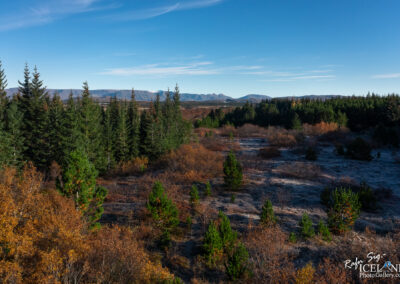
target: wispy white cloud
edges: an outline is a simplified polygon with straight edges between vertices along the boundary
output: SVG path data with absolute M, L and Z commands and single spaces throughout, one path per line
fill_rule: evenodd
M 105 16 L 104 18 L 116 21 L 128 21 L 143 20 L 153 18 L 177 11 L 196 9 L 207 7 L 219 4 L 226 0 L 198 0 L 194 1 L 192 0 L 188 0 L 185 2 L 181 1 L 177 2 L 173 2 L 168 5 L 162 5 L 155 7 L 146 8 L 130 10 L 125 12 L 112 14 Z
M 108 69 L 100 74 L 104 75 L 129 76 L 165 76 L 188 75 L 212 75 L 220 73 L 217 69 L 206 67 L 212 64 L 212 62 L 197 62 L 191 64 L 171 66 L 166 66 L 162 64 L 153 64 L 134 67 L 128 68 L 114 68 Z
M 112 9 L 118 6 L 114 3 L 103 5 L 99 3 L 103 0 L 40 0 L 35 2 L 35 6 L 30 6 L 24 7 L 21 11 L 17 11 L 3 15 L 0 13 L 0 31 L 4 31 L 17 29 L 32 26 L 43 25 L 68 16 L 68 15 L 91 12 L 101 10 Z
M 400 73 L 391 73 L 387 74 L 381 74 L 372 76 L 372 78 L 377 79 L 395 79 L 400 78 Z
M 244 65 L 222 66 L 216 66 L 212 61 L 196 61 L 198 62 L 184 63 L 161 63 L 144 65 L 125 68 L 113 68 L 107 69 L 99 74 L 105 75 L 122 76 L 133 76 L 160 77 L 183 75 L 197 76 L 212 75 L 249 75 L 254 77 L 261 81 L 270 82 L 285 82 L 301 80 L 331 80 L 337 77 L 335 75 L 331 74 L 332 70 L 315 70 L 300 72 L 279 71 L 265 70 L 265 66 L 255 65 Z

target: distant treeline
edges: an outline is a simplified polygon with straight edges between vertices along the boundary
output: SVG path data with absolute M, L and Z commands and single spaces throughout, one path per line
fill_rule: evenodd
M 222 109 L 217 109 L 210 112 L 208 116 L 201 120 L 195 122 L 195 127 L 219 127 L 223 125 L 230 124 L 236 126 L 240 126 L 246 123 L 251 123 L 263 126 L 281 126 L 290 129 L 300 128 L 303 123 L 312 124 L 316 124 L 322 122 L 334 122 L 341 126 L 346 126 L 354 131 L 359 131 L 380 125 L 381 126 L 390 127 L 399 126 L 400 122 L 400 97 L 397 95 L 379 96 L 374 94 L 369 94 L 365 97 L 342 97 L 323 100 L 313 99 L 275 99 L 264 101 L 255 105 L 248 103 L 241 107 L 236 107 L 232 112 L 224 113 Z
M 178 147 L 190 137 L 191 124 L 183 120 L 180 109 L 180 96 L 178 86 L 172 95 L 168 93 L 166 101 L 161 104 L 159 98 L 145 111 L 139 112 L 133 90 L 131 101 L 119 101 L 115 98 L 110 100 L 108 107 L 103 107 L 94 101 L 90 94 L 88 84 L 84 82 L 82 94 L 77 100 L 71 96 L 65 105 L 58 95 L 49 96 L 36 68 L 30 73 L 28 66 L 25 67 L 24 80 L 20 82 L 18 93 L 9 98 L 6 95 L 7 80 L 0 61 L 0 166 L 9 165 L 19 167 L 29 160 L 42 171 L 47 171 L 53 161 L 65 167 L 67 155 L 77 149 L 83 150 L 98 170 L 103 173 L 122 162 L 128 161 L 139 156 L 145 156 L 151 159 L 155 159 L 165 152 Z

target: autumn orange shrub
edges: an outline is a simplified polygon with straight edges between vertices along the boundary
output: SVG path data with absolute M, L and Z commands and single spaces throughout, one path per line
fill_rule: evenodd
M 88 227 L 85 223 L 80 212 L 76 210 L 74 202 L 60 195 L 56 190 L 43 188 L 42 175 L 32 166 L 28 164 L 19 176 L 14 169 L 6 168 L 0 174 L 0 283 L 103 283 L 108 279 L 116 279 L 116 283 L 130 283 L 134 282 L 147 283 L 172 279 L 172 275 L 159 264 L 151 262 L 148 255 L 135 239 L 133 234 L 129 230 L 118 228 L 109 229 L 105 227 L 98 232 L 88 231 Z
M 330 132 L 334 132 L 339 130 L 340 128 L 338 124 L 334 122 L 325 122 L 323 121 L 319 123 L 314 125 L 308 124 L 303 124 L 303 128 L 304 134 L 313 136 L 317 136 L 325 134 Z
M 218 129 L 217 129 L 216 133 L 222 136 L 226 137 L 230 137 L 231 135 L 236 136 L 237 136 L 237 132 L 234 126 L 230 125 L 226 125 L 222 127 Z
M 89 283 L 153 283 L 171 280 L 174 278 L 160 263 L 153 263 L 148 255 L 135 239 L 135 236 L 131 230 L 117 226 L 112 228 L 105 227 L 91 236 L 90 239 L 91 248 L 88 257 L 88 261 L 90 269 L 88 273 L 86 281 Z
M 73 201 L 66 199 L 53 190 L 43 191 L 42 186 L 42 176 L 32 166 L 28 165 L 20 176 L 17 176 L 16 171 L 12 169 L 6 169 L 1 173 L 0 196 L 0 282 L 29 283 L 55 283 L 65 281 L 79 276 L 84 272 L 85 266 L 82 259 L 88 248 L 84 240 L 85 226 L 82 220 L 80 212 L 76 210 Z
M 223 158 L 221 154 L 207 149 L 202 144 L 189 144 L 187 145 L 183 145 L 178 149 L 166 155 L 164 158 L 167 164 L 167 171 L 173 180 L 183 182 L 206 181 L 210 179 L 222 175 L 222 170 Z
M 229 149 L 229 145 L 226 140 L 226 139 L 219 136 L 215 136 L 213 137 L 205 137 L 201 139 L 201 144 L 207 149 L 212 151 L 219 152 L 228 151 Z
M 243 240 L 244 243 L 249 252 L 249 258 L 253 274 L 253 283 L 292 283 L 295 277 L 293 264 L 290 255 L 290 247 L 287 241 L 289 237 L 278 226 L 270 227 L 261 226 L 250 230 L 246 235 Z
M 295 131 L 287 130 L 283 128 L 275 127 L 268 127 L 266 135 L 267 142 L 271 145 L 274 146 L 287 147 L 291 147 L 297 144 L 296 133 Z
M 122 162 L 115 167 L 115 169 L 111 170 L 109 174 L 114 175 L 132 175 L 140 173 L 143 173 L 148 167 L 149 161 L 147 157 L 137 157 L 129 161 L 123 162 Z
M 241 137 L 266 137 L 268 132 L 268 131 L 266 128 L 262 127 L 252 124 L 244 124 L 244 125 L 238 128 L 237 129 L 236 131 L 238 136 Z

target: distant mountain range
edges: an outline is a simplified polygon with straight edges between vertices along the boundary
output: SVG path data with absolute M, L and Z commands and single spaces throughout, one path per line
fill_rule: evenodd
M 181 101 L 195 101 L 199 102 L 212 101 L 217 101 L 226 102 L 231 101 L 244 102 L 248 101 L 254 103 L 261 102 L 259 101 L 272 99 L 272 97 L 256 94 L 251 94 L 238 98 L 234 98 L 221 94 L 201 94 L 181 93 Z M 131 90 L 123 90 L 101 89 L 99 90 L 92 90 L 90 91 L 93 97 L 103 100 L 114 96 L 120 99 L 130 99 L 131 94 Z M 166 91 L 162 91 L 154 92 L 142 90 L 135 90 L 136 101 L 154 101 L 159 93 L 161 101 L 166 99 Z M 48 89 L 49 94 L 52 95 L 57 92 L 63 101 L 67 99 L 71 92 L 75 98 L 82 94 L 82 89 Z M 295 98 L 325 99 L 335 97 L 335 95 L 320 96 L 314 95 L 298 97 Z M 6 90 L 9 96 L 18 92 L 18 88 L 11 88 Z M 292 98 L 291 96 L 286 98 Z

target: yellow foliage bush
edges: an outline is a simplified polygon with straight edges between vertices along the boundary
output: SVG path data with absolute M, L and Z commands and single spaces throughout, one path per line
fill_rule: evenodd
M 310 262 L 307 265 L 297 271 L 296 276 L 296 284 L 309 284 L 314 283 L 314 275 L 316 270 L 315 269 Z
M 19 176 L 14 169 L 6 168 L 0 174 L 0 283 L 102 283 L 111 277 L 124 283 L 146 283 L 165 280 L 174 278 L 171 274 L 159 264 L 151 262 L 150 258 L 142 246 L 136 240 L 130 231 L 120 228 L 104 228 L 97 232 L 88 231 L 81 214 L 75 207 L 74 202 L 60 195 L 56 190 L 43 188 L 42 175 L 33 167 L 28 164 Z M 118 281 L 110 283 L 121 283 Z
M 188 145 L 183 145 L 178 149 L 166 155 L 163 159 L 168 163 L 167 170 L 172 179 L 176 181 L 186 182 L 201 181 L 206 181 L 210 179 L 221 175 L 222 173 L 223 158 L 221 154 L 207 149 L 202 144 L 190 144 Z

